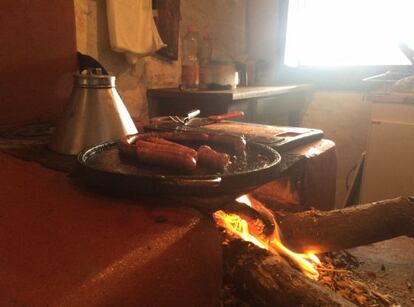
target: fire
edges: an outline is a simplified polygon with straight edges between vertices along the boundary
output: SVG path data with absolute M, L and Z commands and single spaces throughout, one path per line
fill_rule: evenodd
M 239 215 L 231 213 L 227 213 L 221 210 L 215 212 L 213 216 L 217 224 L 224 228 L 228 234 L 239 237 L 244 240 L 252 243 L 259 247 L 267 250 L 275 254 L 278 254 L 289 259 L 309 278 L 317 280 L 319 275 L 319 274 L 315 266 L 321 263 L 318 257 L 310 251 L 304 254 L 296 253 L 290 250 L 285 246 L 283 245 L 279 229 L 271 211 L 258 201 L 246 195 L 244 195 L 235 200 L 250 207 L 251 207 L 261 214 L 272 220 L 275 226 L 274 232 L 269 236 L 264 236 L 256 233 L 255 225 L 253 225 Z
M 248 222 L 235 214 L 228 214 L 221 210 L 219 210 L 213 215 L 217 223 L 228 231 L 244 240 L 252 243 L 263 249 L 268 249 L 266 242 L 262 242 L 261 240 L 250 234 Z

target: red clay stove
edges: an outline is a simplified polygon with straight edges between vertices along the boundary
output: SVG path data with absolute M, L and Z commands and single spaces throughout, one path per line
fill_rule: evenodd
M 0 261 L 4 264 L 0 276 L 0 303 L 7 305 L 14 304 L 43 305 L 126 305 L 215 306 L 219 304 L 222 281 L 222 241 L 216 226 L 210 215 L 202 215 L 198 210 L 185 207 L 180 203 L 172 200 L 152 199 L 128 199 L 99 194 L 74 185 L 66 173 L 51 170 L 33 162 L 23 161 L 0 152 L 0 197 L 1 201 L 0 212 Z M 333 142 L 322 140 L 294 150 L 294 154 L 305 156 L 304 160 L 294 168 L 292 177 L 281 178 L 281 185 L 275 181 L 257 192 L 258 197 L 273 197 L 273 193 L 283 191 L 289 192 L 292 186 L 298 188 L 297 201 L 310 206 L 315 203 L 327 205 L 335 195 L 335 190 L 326 193 L 316 188 L 311 194 L 309 188 L 317 180 L 325 180 L 324 189 L 335 176 L 335 148 Z M 321 179 L 321 172 L 315 172 L 321 159 L 333 166 Z
M 0 305 L 55 305 L 88 306 L 106 305 L 165 306 L 218 306 L 222 278 L 221 245 L 215 225 L 196 210 L 181 207 L 171 202 L 155 201 L 151 202 L 124 200 L 108 198 L 76 189 L 66 174 L 46 169 L 35 163 L 18 160 L 0 153 L 0 197 L 1 201 L 0 212 L 0 260 L 3 264 L 0 274 Z

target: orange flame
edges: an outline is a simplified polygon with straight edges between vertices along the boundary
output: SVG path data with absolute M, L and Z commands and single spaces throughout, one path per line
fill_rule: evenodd
M 221 210 L 215 212 L 213 216 L 217 224 L 224 228 L 228 234 L 239 237 L 246 241 L 250 242 L 261 248 L 268 250 L 273 253 L 281 255 L 289 259 L 307 276 L 312 279 L 318 279 L 319 274 L 316 268 L 316 264 L 320 264 L 320 260 L 314 253 L 310 252 L 303 254 L 295 253 L 284 246 L 281 240 L 280 231 L 272 213 L 263 204 L 247 195 L 244 195 L 235 200 L 238 202 L 253 208 L 261 214 L 272 220 L 275 226 L 275 230 L 270 236 L 266 237 L 255 235 L 254 229 L 248 229 L 255 226 L 253 225 L 238 215 L 231 213 L 227 213 Z

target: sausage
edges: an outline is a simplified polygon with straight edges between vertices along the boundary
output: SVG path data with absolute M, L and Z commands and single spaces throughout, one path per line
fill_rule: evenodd
M 178 132 L 168 131 L 166 132 L 154 132 L 140 133 L 124 137 L 119 141 L 119 146 L 121 153 L 128 157 L 134 157 L 136 154 L 136 147 L 134 142 L 143 141 L 149 141 L 153 143 L 164 143 L 163 145 L 167 146 L 167 141 L 169 146 L 177 146 L 182 154 L 185 147 L 187 149 L 187 153 L 195 157 L 197 152 L 186 146 L 174 142 L 193 142 L 204 143 L 208 142 L 224 144 L 232 148 L 233 151 L 238 154 L 243 153 L 246 146 L 246 140 L 241 136 L 225 134 L 211 134 L 200 132 Z
M 202 145 L 204 146 L 200 146 L 197 152 L 198 156 L 198 163 L 207 167 L 208 168 L 213 169 L 219 171 L 224 171 L 226 168 L 230 163 L 230 159 L 229 155 L 225 153 L 221 153 L 214 150 L 210 147 L 206 145 Z
M 230 146 L 237 154 L 242 154 L 246 147 L 246 141 L 244 137 L 243 136 L 239 136 L 226 134 L 209 134 L 208 137 L 209 137 L 209 141 L 214 143 L 218 143 Z
M 148 138 L 149 137 L 154 137 L 159 135 L 159 133 L 155 132 L 148 132 L 144 133 L 140 133 L 132 134 L 126 136 L 120 139 L 126 141 L 131 144 L 137 141 L 138 140 L 144 140 Z
M 195 157 L 197 156 L 197 152 L 193 149 L 187 146 L 182 145 L 174 142 L 169 141 L 163 138 L 151 136 L 144 140 L 148 142 L 160 144 L 174 148 L 176 148 L 177 151 L 179 151 L 183 153 L 185 152 L 190 155 L 194 157 Z
M 136 141 L 140 140 L 144 140 L 150 137 L 154 137 L 158 135 L 159 134 L 155 132 L 151 132 L 149 133 L 140 133 L 132 134 L 124 136 L 119 140 L 118 144 L 121 155 L 122 154 L 127 157 L 132 158 L 136 157 L 136 144 L 135 146 Z
M 208 141 L 209 137 L 210 136 L 206 133 L 198 132 L 162 132 L 158 135 L 161 137 L 171 141 L 182 142 L 199 142 L 204 143 Z
M 136 141 L 136 156 L 138 161 L 145 163 L 158 165 L 182 170 L 187 171 L 192 171 L 196 169 L 197 163 L 197 159 L 185 150 L 180 150 L 176 148 L 163 144 L 153 143 L 141 140 Z
M 202 132 L 161 132 L 156 135 L 160 138 L 163 138 L 170 141 L 181 142 L 196 142 L 207 143 L 205 142 L 219 143 L 231 147 L 235 153 L 240 154 L 245 150 L 246 146 L 246 139 L 242 136 L 227 134 L 206 133 Z M 154 136 L 150 136 L 145 139 L 151 138 Z
M 122 137 L 118 143 L 120 153 L 129 158 L 135 158 L 136 154 L 136 147 L 134 143 L 136 140 L 138 134 L 134 134 L 136 135 L 129 135 Z

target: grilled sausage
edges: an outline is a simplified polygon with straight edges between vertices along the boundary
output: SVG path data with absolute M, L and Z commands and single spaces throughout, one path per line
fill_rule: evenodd
M 162 132 L 158 135 L 161 137 L 171 141 L 182 142 L 190 142 L 207 143 L 205 142 L 219 143 L 230 147 L 238 154 L 242 153 L 245 149 L 246 145 L 246 141 L 244 137 L 240 136 L 225 134 L 206 133 L 200 132 L 184 132 L 180 133 L 174 132 Z
M 197 163 L 197 159 L 185 150 L 180 150 L 176 148 L 163 144 L 153 143 L 141 140 L 136 141 L 136 156 L 139 161 L 145 163 L 158 165 L 182 170 L 187 171 L 192 171 L 196 169 Z
M 200 146 L 197 152 L 198 156 L 198 163 L 205 166 L 205 167 L 219 171 L 224 171 L 229 164 L 230 163 L 230 159 L 229 155 L 225 153 L 221 153 L 214 150 L 210 147 L 206 145 L 202 145 L 204 146 Z
M 158 135 L 161 137 L 171 141 L 182 142 L 199 142 L 204 143 L 208 141 L 209 137 L 210 136 L 206 133 L 198 132 L 162 132 Z
M 151 132 L 147 133 L 138 133 L 124 136 L 119 140 L 118 144 L 120 152 L 125 156 L 131 158 L 135 158 L 136 156 L 136 141 L 140 140 L 144 140 L 151 137 L 155 137 L 159 135 L 159 133 L 154 132 Z
M 240 136 L 224 134 L 209 134 L 201 132 L 148 132 L 146 133 L 140 133 L 123 137 L 119 143 L 119 147 L 122 154 L 128 157 L 135 157 L 136 153 L 136 146 L 134 143 L 138 141 L 149 141 L 155 143 L 164 143 L 167 147 L 167 142 L 170 141 L 168 146 L 176 146 L 183 150 L 183 147 L 187 148 L 189 154 L 190 152 L 190 148 L 180 144 L 174 143 L 176 142 L 185 143 L 190 142 L 207 143 L 205 142 L 219 143 L 231 147 L 234 152 L 238 154 L 242 153 L 245 150 L 246 144 L 244 137 Z M 195 151 L 191 151 L 193 157 L 195 157 Z
M 163 138 L 150 136 L 146 139 L 145 140 L 145 141 L 153 143 L 160 144 L 174 148 L 181 153 L 185 153 L 195 157 L 197 156 L 197 152 L 193 149 L 189 147 L 173 142 L 167 140 Z
M 240 136 L 225 134 L 209 134 L 208 137 L 210 142 L 223 144 L 231 147 L 237 154 L 242 154 L 246 147 L 246 141 L 244 137 Z
M 121 138 L 118 144 L 119 148 L 121 154 L 129 158 L 135 158 L 136 154 L 136 147 L 134 143 L 135 143 L 138 134 L 134 134 L 136 135 L 127 135 Z

